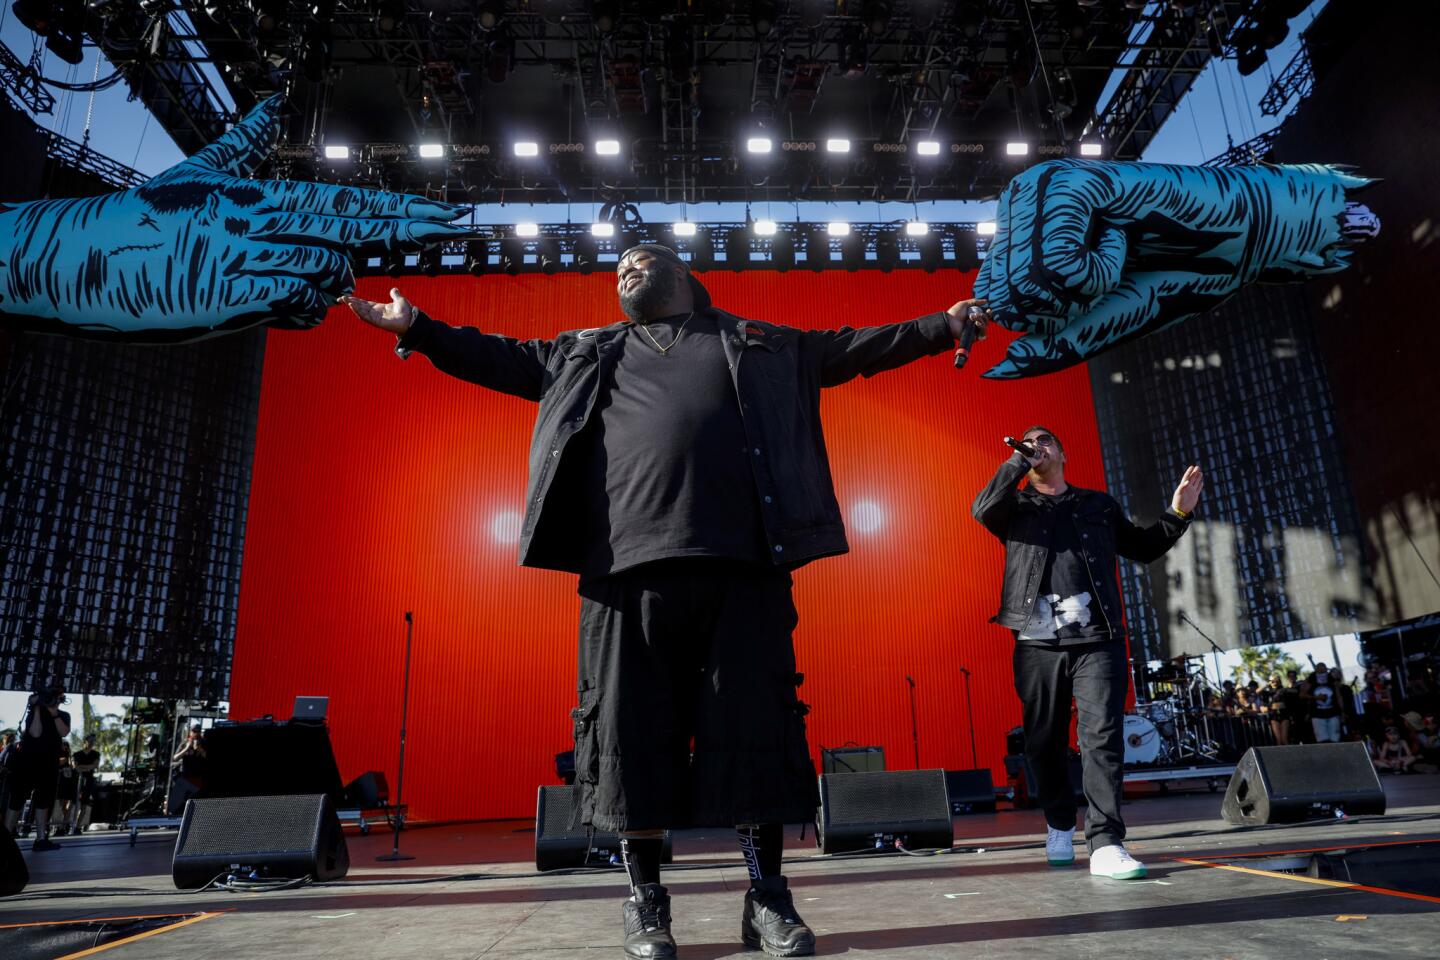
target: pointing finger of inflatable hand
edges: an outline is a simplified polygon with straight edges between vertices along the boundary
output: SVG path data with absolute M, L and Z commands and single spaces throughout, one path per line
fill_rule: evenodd
M 263 322 L 292 327 L 306 327 L 318 325 L 329 308 L 329 300 L 311 284 L 293 277 L 239 277 L 225 284 L 224 297 L 226 304 L 242 315 L 251 311 L 263 318 Z
M 276 94 L 260 102 L 238 123 L 228 132 L 185 160 L 160 175 L 157 179 L 203 171 L 224 173 L 235 177 L 246 177 L 253 173 L 268 155 L 278 132 L 282 95 Z
M 257 187 L 264 193 L 256 213 L 293 212 L 359 218 L 407 218 L 420 220 L 453 221 L 469 213 L 470 207 L 437 201 L 418 196 L 368 189 L 308 182 L 284 181 L 256 181 L 247 185 Z
M 293 243 L 386 248 L 411 247 L 474 236 L 473 228 L 453 224 L 422 220 L 332 217 L 301 213 L 273 214 L 259 223 L 251 234 L 252 239 L 269 240 Z
M 353 270 L 349 258 L 332 248 L 308 245 L 289 245 L 285 246 L 264 244 L 242 252 L 225 265 L 226 276 L 287 276 L 306 281 L 326 293 L 336 296 L 349 292 L 354 286 Z

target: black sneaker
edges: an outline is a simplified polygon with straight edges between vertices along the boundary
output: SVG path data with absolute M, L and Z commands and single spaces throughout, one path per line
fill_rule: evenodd
M 37 838 L 32 845 L 32 851 L 46 851 L 60 849 L 61 845 L 43 836 Z
M 677 955 L 676 945 L 671 933 L 670 899 L 667 889 L 660 883 L 636 885 L 632 896 L 623 904 L 623 913 L 625 937 L 624 946 L 626 956 L 635 960 L 673 960 Z
M 741 936 L 746 946 L 752 949 L 762 949 L 770 955 L 780 957 L 809 956 L 815 952 L 815 935 L 798 915 L 785 876 L 762 879 L 753 883 L 745 898 Z

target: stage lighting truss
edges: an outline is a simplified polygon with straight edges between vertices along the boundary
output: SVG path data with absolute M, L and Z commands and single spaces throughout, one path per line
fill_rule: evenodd
M 417 254 L 372 257 L 356 265 L 356 274 L 425 275 L 468 273 L 478 276 L 493 272 L 505 274 L 573 272 L 583 274 L 614 271 L 620 252 L 638 242 L 655 242 L 673 246 L 698 274 L 719 266 L 731 271 L 808 269 L 813 271 L 875 269 L 884 271 L 921 269 L 931 273 L 941 269 L 976 270 L 994 236 L 994 223 L 925 223 L 923 233 L 907 222 L 786 222 L 773 224 L 773 232 L 757 236 L 759 223 L 699 223 L 680 221 L 674 223 L 630 224 L 607 235 L 595 234 L 590 223 L 545 224 L 529 223 L 477 228 L 488 236 L 429 247 Z M 674 227 L 687 223 L 695 232 L 677 237 Z

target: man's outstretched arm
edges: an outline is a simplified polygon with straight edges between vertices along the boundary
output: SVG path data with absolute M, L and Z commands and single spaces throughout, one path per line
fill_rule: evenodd
M 901 323 L 858 328 L 844 327 L 837 330 L 806 331 L 802 336 L 810 341 L 818 341 L 821 351 L 821 386 L 835 386 L 862 375 L 867 377 L 951 349 L 970 324 L 975 327 L 977 337 L 983 338 L 989 317 L 984 300 L 964 300 L 956 303 L 946 310 Z

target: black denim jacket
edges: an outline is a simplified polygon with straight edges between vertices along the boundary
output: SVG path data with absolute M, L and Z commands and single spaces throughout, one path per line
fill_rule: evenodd
M 1000 609 L 991 621 L 1013 630 L 1023 629 L 1029 621 L 1051 548 L 1050 518 L 1040 503 L 1042 495 L 1028 487 L 1016 488 L 1029 469 L 1028 461 L 1018 453 L 1002 464 L 990 482 L 973 501 L 972 515 L 1005 544 L 1005 566 Z M 1109 627 L 1109 636 L 1117 639 L 1125 636 L 1116 571 L 1117 556 L 1143 563 L 1153 562 L 1169 550 L 1188 528 L 1190 522 L 1167 509 L 1155 523 L 1143 528 L 1129 521 L 1113 498 L 1102 492 L 1072 487 L 1080 498 L 1072 515 L 1085 550 L 1083 557 L 1102 616 Z
M 775 565 L 793 568 L 814 559 L 848 551 L 820 421 L 820 390 L 860 376 L 869 376 L 954 347 L 946 315 L 942 311 L 902 323 L 853 329 L 804 330 L 741 318 L 713 309 L 738 398 L 770 554 Z M 522 340 L 484 333 L 473 327 L 452 327 L 419 313 L 395 349 L 403 358 L 413 351 L 426 355 L 439 370 L 482 386 L 540 403 L 530 450 L 526 508 L 518 551 L 521 565 L 580 573 L 586 550 L 573 539 L 575 503 L 552 502 L 548 496 L 557 474 L 566 468 L 567 445 L 586 423 L 630 325 L 622 322 L 601 328 L 563 332 L 551 340 Z

